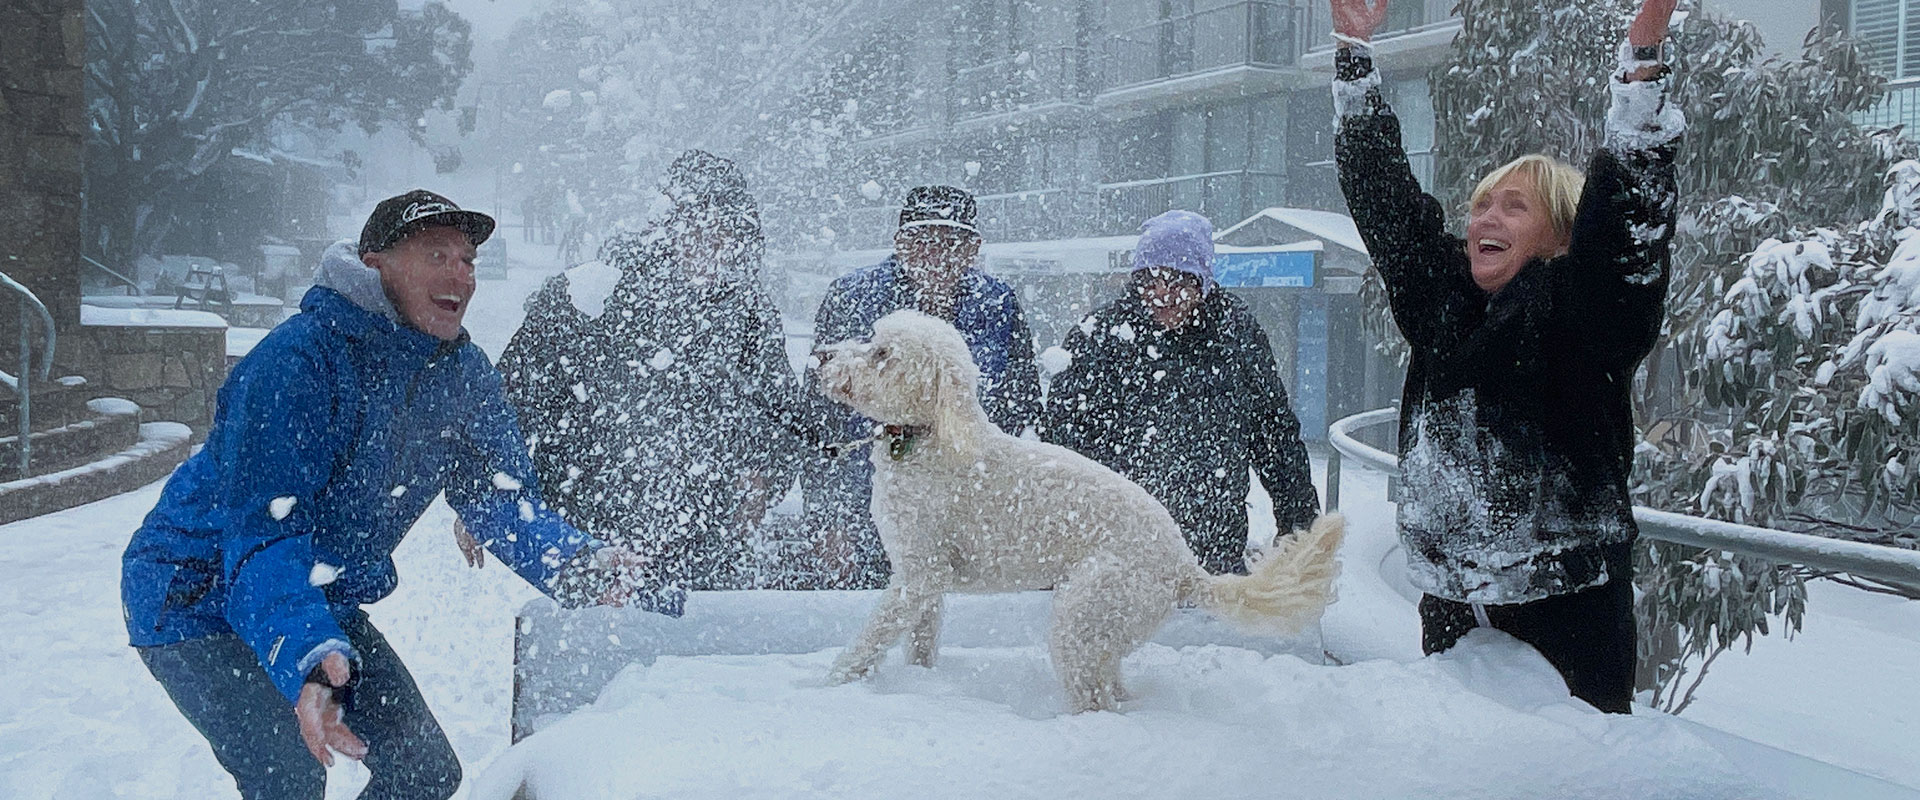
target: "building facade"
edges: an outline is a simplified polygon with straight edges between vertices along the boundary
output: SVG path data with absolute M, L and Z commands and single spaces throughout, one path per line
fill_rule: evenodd
M 1201 212 L 1223 230 L 1272 208 L 1345 213 L 1333 166 L 1334 115 L 1329 92 L 1334 44 L 1326 0 L 1115 0 L 966 0 L 899 15 L 841 54 L 796 111 L 831 120 L 832 135 L 811 160 L 774 147 L 746 153 L 764 194 L 771 247 L 812 291 L 787 286 L 791 316 L 806 316 L 825 280 L 888 252 L 901 195 L 914 184 L 943 183 L 963 186 L 977 195 L 989 266 L 1020 289 L 1042 349 L 1056 343 L 1074 321 L 1121 290 L 1126 252 L 1142 221 L 1172 208 Z M 1328 336 L 1329 330 L 1357 330 L 1359 260 L 1334 256 L 1310 287 L 1238 289 L 1261 315 L 1285 374 L 1320 396 L 1316 422 L 1390 398 L 1395 380 L 1356 336 Z M 1407 147 L 1423 179 L 1432 172 L 1433 121 L 1426 73 L 1443 59 L 1460 24 L 1449 16 L 1454 0 L 1391 0 L 1388 22 L 1376 36 L 1389 96 L 1403 116 Z M 1379 386 L 1348 393 L 1330 408 L 1325 388 Z M 1326 369 L 1371 378 L 1327 376 Z M 1233 241 L 1250 246 L 1297 243 Z
M 1870 63 L 1890 80 L 1886 97 L 1879 106 L 1859 119 L 1864 124 L 1886 126 L 1905 125 L 1909 136 L 1920 126 L 1920 2 L 1912 0 L 1827 0 L 1823 4 L 1824 12 L 1865 45 Z

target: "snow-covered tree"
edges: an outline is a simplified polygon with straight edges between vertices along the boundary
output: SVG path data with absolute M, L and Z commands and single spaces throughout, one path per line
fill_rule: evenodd
M 1903 503 L 1914 502 L 1910 481 L 1901 484 L 1917 409 L 1907 410 L 1920 381 L 1906 366 L 1906 273 L 1891 265 L 1898 224 L 1848 227 L 1874 209 L 1882 174 L 1911 147 L 1889 132 L 1862 129 L 1852 117 L 1876 103 L 1886 85 L 1852 42 L 1832 31 L 1813 31 L 1798 57 L 1767 56 L 1755 27 L 1692 9 L 1673 29 L 1674 96 L 1690 122 L 1678 161 L 1681 217 L 1665 342 L 1647 362 L 1636 385 L 1636 407 L 1646 438 L 1636 454 L 1636 502 L 1675 511 L 1772 526 L 1814 525 L 1870 539 L 1879 534 L 1836 527 L 1833 502 L 1854 496 L 1849 508 L 1886 502 L 1897 483 Z M 1460 0 L 1463 31 L 1433 81 L 1437 128 L 1435 193 L 1458 214 L 1478 177 L 1521 154 L 1542 152 L 1579 164 L 1599 145 L 1616 49 L 1637 2 L 1624 0 L 1571 4 L 1540 0 Z M 1804 570 L 1728 554 L 1647 542 L 1638 556 L 1641 688 L 1670 711 L 1683 709 L 1717 654 L 1771 630 L 1770 616 L 1796 631 L 1805 605 Z M 1882 220 L 1895 218 L 1914 189 L 1898 170 Z M 1391 350 L 1397 341 L 1376 285 L 1376 328 Z
M 88 0 L 87 61 L 88 128 L 86 133 L 87 243 L 111 263 L 127 263 L 162 239 L 171 225 L 193 223 L 193 210 L 181 201 L 210 167 L 231 156 L 233 148 L 260 145 L 285 125 L 331 130 L 353 123 L 370 132 L 388 124 L 411 127 L 428 107 L 447 107 L 469 66 L 469 23 L 436 1 L 404 12 L 391 0 L 254 0 L 242 4 L 217 0 Z

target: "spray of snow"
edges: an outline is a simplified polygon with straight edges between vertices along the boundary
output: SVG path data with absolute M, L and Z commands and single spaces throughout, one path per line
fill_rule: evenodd
M 273 519 L 277 521 L 283 520 L 291 513 L 298 500 L 292 496 L 281 496 L 270 501 L 268 510 Z
M 335 582 L 344 571 L 342 567 L 321 562 L 316 562 L 310 571 L 308 578 L 309 585 L 315 587 L 322 587 Z
M 596 260 L 579 265 L 567 271 L 568 297 L 574 308 L 589 318 L 598 318 L 604 311 L 606 302 L 623 274 L 619 269 L 602 261 Z
M 1073 362 L 1073 354 L 1059 346 L 1051 346 L 1042 351 L 1038 358 L 1039 365 L 1043 368 L 1048 376 L 1058 375 L 1070 368 Z

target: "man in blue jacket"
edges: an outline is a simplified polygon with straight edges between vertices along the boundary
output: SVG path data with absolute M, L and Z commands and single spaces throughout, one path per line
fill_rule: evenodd
M 217 415 L 205 447 L 176 471 L 123 555 L 122 597 L 131 644 L 249 798 L 322 797 L 330 750 L 364 761 L 373 776 L 362 798 L 445 798 L 459 788 L 460 762 L 403 664 L 360 608 L 391 593 L 398 581 L 391 555 L 404 535 L 441 491 L 476 537 L 528 582 L 570 604 L 630 604 L 678 615 L 680 596 L 672 589 L 648 589 L 638 560 L 579 533 L 542 503 L 524 442 L 497 374 L 460 325 L 474 291 L 474 249 L 492 233 L 494 221 L 420 189 L 377 206 L 358 241 L 331 246 L 298 314 L 272 331 L 233 371 L 220 393 Z
M 894 254 L 878 264 L 841 276 L 831 287 L 817 312 L 815 346 L 871 336 L 875 321 L 893 311 L 910 308 L 949 321 L 963 335 L 980 370 L 979 396 L 989 419 L 1005 431 L 1018 436 L 1038 422 L 1041 394 L 1032 336 L 1013 288 L 980 269 L 977 263 L 982 240 L 976 225 L 976 202 L 970 193 L 953 186 L 920 186 L 909 191 L 899 218 Z M 804 478 L 808 526 L 826 537 L 842 568 L 844 585 L 860 588 L 884 587 L 890 571 L 870 511 L 872 465 L 861 452 L 836 461 L 815 464 Z M 836 406 L 831 424 L 852 441 L 868 437 L 873 422 Z M 816 392 L 819 385 L 810 369 L 807 388 Z

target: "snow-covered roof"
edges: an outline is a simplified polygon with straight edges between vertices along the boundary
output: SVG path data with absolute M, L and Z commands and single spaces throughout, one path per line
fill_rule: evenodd
M 1317 238 L 1303 241 L 1278 245 L 1240 246 L 1215 243 L 1216 254 L 1243 253 L 1317 252 L 1325 252 L 1325 243 Z
M 1363 254 L 1368 252 L 1353 220 L 1346 215 L 1318 210 L 1286 207 L 1273 207 L 1265 209 L 1218 233 L 1215 238 L 1226 236 L 1261 219 L 1267 219 L 1293 227 L 1332 244 Z
M 220 316 L 211 312 L 180 309 L 130 308 L 108 308 L 83 304 L 81 308 L 81 324 L 87 326 L 132 327 L 217 328 L 227 328 L 227 322 Z
M 1138 235 L 1112 236 L 1018 242 L 991 242 L 981 245 L 981 255 L 990 263 L 997 261 L 1051 261 L 1057 266 L 1047 271 L 1052 274 L 1125 272 L 1127 267 L 1115 267 L 1111 254 L 1130 252 L 1138 242 Z M 1280 245 L 1240 246 L 1216 244 L 1218 254 L 1324 251 L 1324 244 L 1317 239 Z M 849 268 L 877 263 L 894 252 L 890 247 L 842 252 L 831 255 L 830 262 Z

